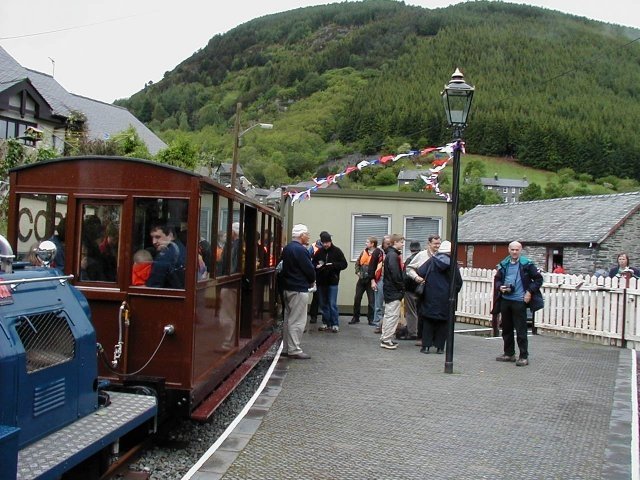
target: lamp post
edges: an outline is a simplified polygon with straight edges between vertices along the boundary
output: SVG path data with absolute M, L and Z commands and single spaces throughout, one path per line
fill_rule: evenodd
M 235 191 L 237 171 L 239 156 L 240 138 L 249 131 L 257 127 L 264 129 L 272 129 L 274 124 L 264 123 L 257 123 L 244 130 L 240 131 L 240 116 L 242 105 L 241 103 L 237 103 L 236 115 L 234 127 L 234 141 L 232 159 L 231 182 L 231 189 Z
M 461 136 L 467 122 L 475 87 L 466 83 L 461 71 L 457 67 L 449 82 L 441 93 L 448 124 L 453 130 L 455 141 L 453 152 L 453 171 L 451 227 L 450 231 L 451 251 L 450 257 L 451 261 L 450 276 L 448 329 L 447 334 L 445 362 L 445 373 L 453 373 L 453 352 L 455 317 L 457 294 L 455 286 L 455 281 L 457 266 L 459 199 L 459 185 L 460 153 L 462 149 Z

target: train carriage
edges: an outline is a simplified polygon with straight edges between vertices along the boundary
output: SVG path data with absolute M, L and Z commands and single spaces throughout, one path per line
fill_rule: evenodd
M 182 414 L 205 419 L 210 413 L 195 410 L 243 361 L 272 335 L 276 317 L 275 278 L 275 260 L 280 249 L 282 221 L 278 212 L 196 173 L 144 160 L 116 157 L 85 156 L 57 159 L 15 168 L 10 172 L 10 184 L 8 241 L 16 247 L 18 259 L 27 260 L 34 245 L 46 239 L 53 241 L 59 250 L 53 265 L 63 273 L 74 276 L 72 283 L 88 298 L 98 343 L 102 346 L 104 361 L 100 366 L 99 375 L 118 384 L 147 383 L 165 391 L 167 405 L 179 407 Z

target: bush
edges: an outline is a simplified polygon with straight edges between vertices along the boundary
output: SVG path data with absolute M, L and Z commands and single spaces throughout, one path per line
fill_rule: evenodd
M 381 185 L 379 186 L 388 185 L 394 185 L 397 181 L 397 177 L 393 170 L 394 169 L 383 169 L 375 175 L 375 181 L 376 185 Z
M 598 178 L 594 181 L 598 184 L 612 189 L 617 190 L 618 186 L 619 186 L 620 180 L 618 177 L 612 175 L 608 175 L 608 176 Z

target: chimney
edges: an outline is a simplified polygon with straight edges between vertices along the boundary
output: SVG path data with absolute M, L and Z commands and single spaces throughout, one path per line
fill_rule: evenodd
M 494 174 L 494 178 L 497 182 L 498 179 L 498 175 L 497 172 L 495 173 Z

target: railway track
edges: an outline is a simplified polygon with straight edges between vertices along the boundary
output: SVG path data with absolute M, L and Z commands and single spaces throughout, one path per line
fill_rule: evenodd
M 142 480 L 148 478 L 156 480 L 174 480 L 182 478 L 197 461 L 220 436 L 239 414 L 256 391 L 260 385 L 273 360 L 280 343 L 276 342 L 264 353 L 251 370 L 219 406 L 208 422 L 198 422 L 190 419 L 177 422 L 169 436 L 152 445 L 138 451 L 137 455 L 129 459 L 128 466 L 120 466 L 111 478 L 118 478 L 126 480 Z

